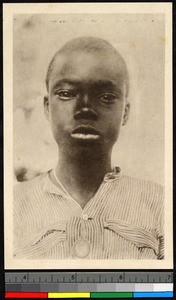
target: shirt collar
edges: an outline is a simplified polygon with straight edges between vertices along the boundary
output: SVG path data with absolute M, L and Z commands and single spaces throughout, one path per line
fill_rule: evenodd
M 46 173 L 43 181 L 43 185 L 42 187 L 43 191 L 48 193 L 62 195 L 65 197 L 68 197 L 68 195 L 60 188 L 53 183 L 48 175 L 51 170 Z M 120 179 L 121 176 L 121 174 L 122 176 L 120 167 L 114 167 L 112 172 L 107 173 L 104 177 L 103 181 L 106 182 L 112 182 Z
M 120 167 L 114 167 L 112 172 L 108 173 L 104 176 L 104 181 L 107 182 L 111 182 L 117 180 L 121 177 L 121 171 Z

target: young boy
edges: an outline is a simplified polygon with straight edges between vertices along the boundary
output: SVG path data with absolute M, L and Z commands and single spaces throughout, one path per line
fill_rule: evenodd
M 17 185 L 14 192 L 14 257 L 18 258 L 39 259 L 77 259 L 164 259 L 163 222 L 163 191 L 159 185 L 148 181 L 133 178 L 123 175 L 119 167 L 111 168 L 111 155 L 113 146 L 118 138 L 121 126 L 125 125 L 128 119 L 130 107 L 128 100 L 129 86 L 129 76 L 125 62 L 115 48 L 107 41 L 91 37 L 80 37 L 67 42 L 54 56 L 49 66 L 46 78 L 47 94 L 44 98 L 44 108 L 46 117 L 50 123 L 54 138 L 58 146 L 58 163 L 54 169 L 35 178 Z

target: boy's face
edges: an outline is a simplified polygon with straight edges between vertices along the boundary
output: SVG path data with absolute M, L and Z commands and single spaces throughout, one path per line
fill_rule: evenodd
M 122 124 L 125 124 L 129 110 L 129 105 L 126 100 L 126 86 L 124 81 L 121 63 L 115 56 L 98 53 L 87 53 L 80 50 L 69 55 L 58 55 L 54 63 L 49 82 L 49 91 L 44 100 L 45 112 L 47 119 L 50 120 L 52 131 L 55 139 L 60 149 L 70 152 L 74 154 L 81 149 L 105 153 L 111 150 L 118 137 Z

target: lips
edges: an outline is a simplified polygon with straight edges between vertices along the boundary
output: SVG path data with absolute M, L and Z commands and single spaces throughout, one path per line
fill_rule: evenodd
M 89 140 L 96 140 L 100 138 L 100 134 L 94 127 L 87 125 L 80 125 L 78 126 L 72 131 L 71 136 L 76 139 Z

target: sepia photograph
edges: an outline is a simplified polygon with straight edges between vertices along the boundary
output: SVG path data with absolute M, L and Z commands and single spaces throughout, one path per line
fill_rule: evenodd
M 6 266 L 12 268 L 130 268 L 171 268 L 173 263 L 172 218 L 172 120 L 171 35 L 171 4 L 129 4 L 88 4 L 83 4 L 44 4 L 10 4 L 4 5 L 4 95 L 5 117 L 5 193 L 4 198 L 5 212 L 5 244 Z

